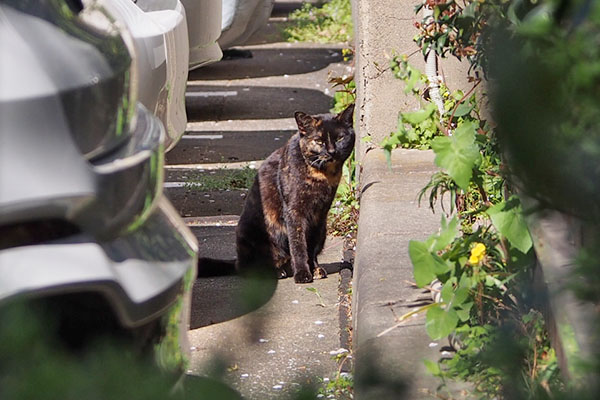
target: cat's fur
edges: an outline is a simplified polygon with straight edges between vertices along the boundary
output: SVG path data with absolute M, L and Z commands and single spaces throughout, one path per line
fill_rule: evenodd
M 236 241 L 237 259 L 235 265 L 237 272 L 267 268 L 276 271 L 279 278 L 293 276 L 296 283 L 307 283 L 326 276 L 326 272 L 318 265 L 317 256 L 323 249 L 326 236 L 326 219 L 341 177 L 343 164 L 353 150 L 355 139 L 352 123 L 354 106 L 352 105 L 338 115 L 327 114 L 311 116 L 302 112 L 294 113 L 299 130 L 285 145 L 271 154 L 261 166 L 247 197 L 236 231 Z M 207 275 L 208 259 L 201 259 L 199 266 L 199 276 Z M 222 268 L 221 273 L 229 272 Z

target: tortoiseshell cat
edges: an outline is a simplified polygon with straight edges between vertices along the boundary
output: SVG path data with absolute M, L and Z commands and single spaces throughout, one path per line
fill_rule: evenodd
M 336 116 L 329 114 L 311 116 L 302 112 L 295 112 L 298 131 L 285 145 L 271 154 L 261 166 L 247 197 L 236 231 L 236 243 L 237 257 L 235 268 L 238 272 L 265 267 L 274 268 L 279 278 L 293 276 L 296 283 L 310 283 L 315 278 L 325 278 L 327 273 L 318 265 L 317 255 L 322 251 L 326 236 L 326 219 L 341 177 L 343 164 L 354 148 L 355 135 L 352 127 L 354 104 Z M 199 265 L 199 276 L 207 276 L 208 264 L 209 259 L 201 259 Z M 222 269 L 220 273 L 233 272 Z

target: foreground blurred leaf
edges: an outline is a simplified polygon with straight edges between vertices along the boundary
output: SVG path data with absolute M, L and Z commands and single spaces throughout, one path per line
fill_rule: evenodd
M 513 196 L 507 201 L 503 201 L 488 209 L 487 212 L 496 228 L 502 235 L 506 237 L 510 244 L 523 253 L 527 253 L 532 248 L 532 240 L 528 229 L 522 214 L 522 208 L 519 199 Z

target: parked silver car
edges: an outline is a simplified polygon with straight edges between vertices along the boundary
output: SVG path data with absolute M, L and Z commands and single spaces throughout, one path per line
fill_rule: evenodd
M 232 47 L 241 45 L 247 42 L 250 37 L 267 23 L 272 11 L 274 0 L 222 0 L 223 10 L 221 28 L 222 32 L 218 42 L 222 49 L 226 49 Z
M 181 0 L 185 8 L 187 21 L 190 52 L 189 57 L 189 69 L 192 70 L 221 60 L 222 56 L 221 48 L 217 42 L 221 32 L 221 24 L 222 6 L 220 0 Z
M 21 298 L 45 299 L 54 304 L 62 322 L 75 320 L 74 328 L 65 331 L 65 340 L 78 345 L 89 335 L 116 330 L 134 338 L 161 338 L 167 313 L 186 327 L 191 286 L 195 276 L 197 242 L 162 192 L 165 131 L 159 120 L 136 100 L 137 82 L 131 56 L 131 38 L 103 7 L 84 7 L 80 0 L 0 0 L 0 47 L 4 55 L 0 58 L 0 305 Z M 186 329 L 182 329 L 180 340 L 185 341 Z
M 139 101 L 157 116 L 162 122 L 166 130 L 165 146 L 167 151 L 174 146 L 185 131 L 187 122 L 185 106 L 185 94 L 187 79 L 189 52 L 188 33 L 184 7 L 179 0 L 137 0 L 137 4 L 131 0 L 83 0 L 84 6 L 89 8 L 103 7 L 113 15 L 117 21 L 127 28 L 132 37 L 135 51 L 135 73 L 139 82 L 138 97 Z

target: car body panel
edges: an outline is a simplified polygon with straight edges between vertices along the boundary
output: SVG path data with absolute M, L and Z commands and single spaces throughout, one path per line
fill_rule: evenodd
M 189 35 L 190 52 L 189 63 L 189 69 L 192 70 L 215 62 L 221 60 L 222 56 L 222 52 L 217 40 L 221 33 L 221 16 L 222 6 L 220 0 L 181 0 L 185 8 Z
M 122 324 L 128 327 L 139 326 L 158 316 L 174 303 L 183 294 L 185 281 L 194 280 L 197 245 L 196 241 L 167 201 L 161 197 L 159 205 L 145 221 L 131 233 L 106 241 L 98 241 L 88 235 L 77 235 L 58 242 L 9 248 L 0 252 L 0 301 L 15 296 L 39 297 L 58 293 L 97 292 L 103 294 L 115 310 Z
M 266 24 L 271 14 L 274 3 L 274 0 L 222 0 L 223 10 L 222 17 L 221 35 L 218 42 L 222 49 L 226 49 L 232 47 L 242 45 L 247 42 L 254 33 Z
M 14 134 L 3 134 L 0 164 L 0 223 L 5 224 L 38 219 L 57 218 L 69 221 L 96 235 L 107 236 L 128 229 L 150 211 L 162 190 L 164 150 L 162 142 L 164 134 L 163 125 L 142 106 L 138 105 L 137 122 L 131 137 L 123 146 L 103 157 L 90 162 L 82 157 L 67 135 L 68 127 L 63 118 L 64 110 L 61 105 L 44 98 L 42 102 L 30 101 L 25 105 L 20 103 L 3 105 L 1 114 L 4 129 Z M 39 118 L 30 118 L 29 114 L 22 115 L 23 110 L 36 111 Z
M 128 29 L 132 36 L 136 55 L 135 66 L 138 82 L 138 99 L 161 120 L 166 130 L 165 146 L 169 150 L 184 133 L 187 122 L 185 106 L 185 95 L 189 55 L 188 33 L 184 7 L 180 1 L 165 0 L 161 2 L 155 1 L 149 11 L 145 11 L 130 0 L 95 0 L 105 8 Z M 143 5 L 143 0 L 139 0 L 137 4 Z
M 13 1 L 14 7 L 4 6 L 0 12 L 0 44 L 3 52 L 13 56 L 4 58 L 0 78 L 0 119 L 3 127 L 12 124 L 16 117 L 7 109 L 7 105 L 31 101 L 40 107 L 31 109 L 30 116 L 20 115 L 32 124 L 44 122 L 34 120 L 45 107 L 56 107 L 50 103 L 60 100 L 53 97 L 57 94 L 61 95 L 60 103 L 72 111 L 62 121 L 69 128 L 65 132 L 78 132 L 77 136 L 71 136 L 79 150 L 88 158 L 113 150 L 125 140 L 124 130 L 135 110 L 135 88 L 129 87 L 129 72 L 131 60 L 128 54 L 126 42 L 118 29 L 111 22 L 107 14 L 87 10 L 78 18 L 65 18 L 57 9 L 53 12 L 48 11 L 46 18 L 59 21 L 64 25 L 59 27 L 35 16 L 18 11 L 19 2 Z M 89 38 L 85 41 L 64 40 L 64 36 L 82 31 Z M 54 56 L 64 62 L 43 64 L 38 61 Z M 96 112 L 82 120 L 81 115 L 89 114 L 86 108 L 91 103 L 95 104 Z

